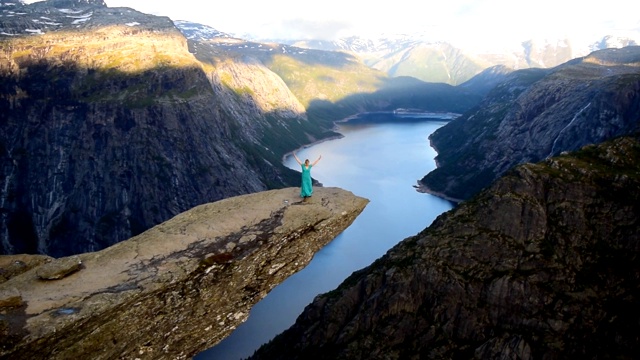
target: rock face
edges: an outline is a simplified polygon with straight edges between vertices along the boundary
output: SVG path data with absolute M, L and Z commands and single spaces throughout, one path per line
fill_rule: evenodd
M 102 1 L 49 1 L 27 4 L 2 2 L 0 8 L 5 15 L 0 20 L 0 254 L 39 253 L 57 257 L 99 250 L 135 235 L 197 205 L 233 196 L 297 184 L 297 174 L 281 165 L 281 155 L 311 141 L 328 136 L 322 128 L 310 125 L 301 105 L 276 75 L 253 61 L 223 64 L 199 61 L 189 50 L 187 40 L 168 18 L 143 14 L 127 8 L 107 8 Z
M 51 262 L 81 263 L 80 269 L 59 280 L 42 280 L 38 274 L 43 265 L 11 278 L 0 285 L 0 331 L 0 359 L 72 359 L 81 358 L 104 359 L 184 359 L 216 344 L 247 318 L 251 307 L 286 277 L 303 268 L 317 251 L 346 228 L 364 208 L 368 201 L 338 188 L 316 188 L 312 198 L 305 202 L 299 199 L 299 188 L 288 188 L 230 198 L 191 209 L 135 237 L 98 252 L 78 255 L 76 259 L 58 259 Z
M 574 151 L 585 145 L 602 142 L 615 137 L 632 134 L 640 128 L 640 46 L 610 49 L 595 52 L 584 58 L 574 60 L 552 69 L 533 69 L 517 71 L 507 75 L 507 80 L 496 86 L 479 106 L 434 132 L 430 138 L 432 146 L 438 151 L 437 162 L 438 168 L 425 176 L 420 182 L 426 190 L 459 200 L 467 199 L 477 193 L 515 165 L 527 162 L 536 162 L 565 151 Z
M 637 138 L 620 138 L 602 145 L 588 147 L 575 154 L 551 158 L 540 163 L 518 166 L 477 196 L 438 218 L 431 226 L 419 234 L 403 241 L 370 266 L 353 274 L 335 290 L 318 297 L 303 312 L 292 327 L 258 350 L 252 359 L 565 359 L 600 358 L 633 359 L 640 353 L 640 194 L 640 142 Z

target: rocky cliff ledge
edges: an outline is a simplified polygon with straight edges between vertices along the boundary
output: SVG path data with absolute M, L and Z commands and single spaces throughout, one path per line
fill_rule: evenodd
M 239 196 L 199 206 L 181 214 L 131 239 L 97 252 L 57 259 L 38 257 L 31 262 L 32 269 L 12 277 L 9 273 L 30 266 L 27 258 L 11 257 L 0 272 L 9 279 L 0 285 L 0 359 L 76 359 L 81 358 L 104 359 L 122 358 L 157 359 L 173 359 L 188 358 L 220 341 L 248 317 L 250 308 L 280 282 L 306 265 L 317 251 L 345 229 L 365 207 L 368 201 L 338 188 L 317 188 L 309 201 L 301 201 L 297 187 Z

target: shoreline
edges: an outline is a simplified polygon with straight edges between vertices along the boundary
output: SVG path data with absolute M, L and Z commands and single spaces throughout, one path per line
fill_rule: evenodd
M 416 189 L 417 192 L 429 194 L 443 199 L 451 202 L 457 205 L 458 205 L 464 201 L 465 200 L 459 199 L 458 199 L 448 196 L 443 193 L 435 191 L 431 189 L 419 181 L 417 181 L 417 185 L 413 185 L 414 189 Z
M 284 154 L 283 155 L 281 159 L 281 163 L 284 163 L 285 159 L 289 156 L 298 151 L 324 142 L 343 138 L 345 136 L 339 133 L 337 134 L 339 135 L 332 136 L 318 140 L 312 142 L 305 145 L 303 145 L 291 151 Z
M 345 136 L 337 131 L 339 124 L 346 124 L 353 120 L 357 119 L 364 115 L 375 114 L 382 114 L 393 115 L 403 119 L 407 118 L 416 119 L 427 119 L 435 121 L 449 121 L 453 120 L 462 114 L 447 112 L 429 112 L 413 111 L 402 109 L 397 109 L 390 111 L 378 111 L 358 113 L 339 120 L 333 121 L 333 126 L 331 130 L 337 133 L 337 135 L 317 140 L 299 147 L 291 151 L 284 154 L 281 159 L 281 163 L 284 164 L 286 158 L 296 152 L 303 149 L 328 141 L 339 139 Z M 464 200 L 451 197 L 443 193 L 432 190 L 417 180 L 417 185 L 413 185 L 414 189 L 418 192 L 432 195 L 455 204 L 456 205 L 460 204 Z M 437 152 L 430 139 L 429 145 Z M 434 159 L 437 169 L 439 166 L 438 161 Z M 376 124 L 375 120 L 370 123 Z
M 364 115 L 375 114 L 386 114 L 395 115 L 400 118 L 427 119 L 443 121 L 450 121 L 460 116 L 461 114 L 449 112 L 417 111 L 412 111 L 408 109 L 403 109 L 399 108 L 399 109 L 388 111 L 377 111 L 363 112 L 352 115 L 342 119 L 333 121 L 333 126 L 331 130 L 337 133 L 338 135 L 325 138 L 303 145 L 282 155 L 281 162 L 284 162 L 286 157 L 299 150 L 307 148 L 321 143 L 327 141 L 339 139 L 345 136 L 336 131 L 338 127 L 338 124 L 347 123 Z M 373 120 L 371 123 L 375 123 Z
M 456 206 L 463 202 L 464 200 L 451 197 L 441 192 L 435 191 L 430 188 L 423 183 L 419 180 L 417 180 L 417 184 L 413 186 L 418 192 L 423 193 L 430 194 L 439 198 L 452 202 Z M 438 149 L 434 146 L 433 141 L 430 135 L 428 139 L 429 141 L 429 145 L 436 153 L 436 157 L 433 158 L 435 163 L 436 169 L 440 167 L 440 165 L 437 159 L 437 155 L 439 154 Z
M 340 120 L 334 121 L 334 124 L 342 123 L 346 123 L 359 118 L 364 115 L 374 115 L 378 114 L 385 115 L 392 115 L 400 119 L 407 119 L 429 121 L 427 120 L 438 121 L 451 121 L 462 115 L 458 113 L 426 111 L 412 111 L 404 109 L 395 109 L 397 110 L 385 111 L 374 111 L 358 113 Z M 365 121 L 364 122 L 376 123 L 376 121 Z

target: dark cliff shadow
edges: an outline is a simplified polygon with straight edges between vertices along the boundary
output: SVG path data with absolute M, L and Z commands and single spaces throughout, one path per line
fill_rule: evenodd
M 307 133 L 320 130 L 293 122 L 284 129 L 276 114 L 266 114 L 268 131 L 245 129 L 246 120 L 236 118 L 228 112 L 200 67 L 159 66 L 151 69 L 127 72 L 86 68 L 70 61 L 25 58 L 16 59 L 20 72 L 4 72 L 0 77 L 0 171 L 4 180 L 1 196 L 0 223 L 3 236 L 1 253 L 44 253 L 56 257 L 102 249 L 139 233 L 197 205 L 234 196 L 297 183 L 296 173 L 280 164 L 283 152 L 307 142 Z M 249 133 L 260 133 L 264 136 L 255 144 Z M 272 142 L 277 151 L 264 151 Z

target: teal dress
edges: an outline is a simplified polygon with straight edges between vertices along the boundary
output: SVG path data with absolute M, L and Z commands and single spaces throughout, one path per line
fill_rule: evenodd
M 306 197 L 310 197 L 312 195 L 313 191 L 312 184 L 311 171 L 312 165 L 310 165 L 306 169 L 304 164 L 301 165 L 302 171 L 301 180 L 301 189 L 300 196 L 304 198 Z

